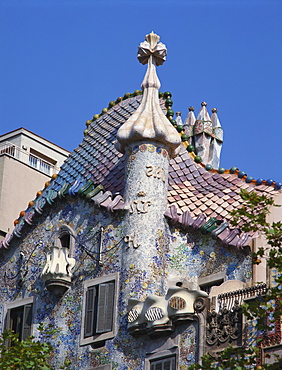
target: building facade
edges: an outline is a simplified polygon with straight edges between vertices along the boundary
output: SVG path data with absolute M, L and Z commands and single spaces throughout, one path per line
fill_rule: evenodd
M 38 190 L 42 188 L 42 185 L 49 180 L 52 175 L 58 172 L 60 167 L 68 156 L 68 151 L 29 131 L 23 128 L 18 129 L 0 136 L 0 240 L 3 240 L 7 233 L 11 233 L 14 227 L 13 221 L 18 217 L 20 211 L 26 209 L 29 200 L 33 198 Z
M 184 370 L 191 364 L 199 362 L 204 353 L 217 351 L 229 344 L 242 345 L 243 322 L 240 307 L 244 299 L 261 295 L 269 278 L 268 269 L 252 267 L 252 251 L 266 242 L 230 226 L 230 211 L 238 208 L 242 202 L 240 192 L 241 188 L 275 197 L 281 204 L 280 183 L 251 180 L 235 168 L 228 170 L 219 167 L 219 159 L 223 136 L 216 109 L 211 116 L 203 102 L 197 118 L 192 107 L 183 124 L 180 113 L 173 119 L 171 92 L 159 93 L 160 85 L 155 68 L 166 60 L 166 48 L 152 32 L 139 47 L 138 58 L 142 64 L 148 64 L 141 91 L 126 95 L 110 103 L 108 108 L 88 121 L 83 140 L 47 184 L 15 222 L 15 229 L 1 243 L 1 295 L 0 328 L 8 327 L 18 332 L 22 340 L 31 334 L 44 340 L 44 335 L 38 331 L 39 323 L 53 328 L 52 343 L 55 349 L 50 356 L 54 367 L 58 369 L 65 359 L 71 360 L 71 369 L 136 370 Z

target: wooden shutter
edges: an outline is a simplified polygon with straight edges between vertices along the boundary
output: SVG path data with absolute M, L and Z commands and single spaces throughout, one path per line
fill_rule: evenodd
M 11 310 L 9 309 L 8 308 L 5 320 L 5 329 L 10 330 L 11 328 L 11 322 L 10 318 Z
M 94 320 L 95 306 L 96 290 L 96 286 L 92 286 L 94 287 L 89 287 L 86 292 L 85 316 L 84 321 L 84 337 L 89 337 L 94 335 Z
M 23 316 L 22 327 L 22 331 L 21 336 L 22 340 L 26 340 L 31 334 L 32 315 L 32 304 L 28 304 L 23 307 Z
M 113 330 L 113 318 L 114 304 L 115 296 L 114 298 L 115 290 L 115 282 L 110 282 L 104 283 L 99 284 L 98 300 L 97 315 L 96 329 L 96 333 L 102 333 L 109 332 Z

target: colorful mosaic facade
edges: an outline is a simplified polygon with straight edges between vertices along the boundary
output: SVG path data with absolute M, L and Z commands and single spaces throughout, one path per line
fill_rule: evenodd
M 58 175 L 53 177 L 20 214 L 15 223 L 15 229 L 0 242 L 0 297 L 0 330 L 6 326 L 21 332 L 22 339 L 31 334 L 43 341 L 50 340 L 56 351 L 49 356 L 54 368 L 59 368 L 65 359 L 71 362 L 70 369 L 93 370 L 151 370 L 166 364 L 170 370 L 185 369 L 191 364 L 198 362 L 203 354 L 218 342 L 223 343 L 239 339 L 239 314 L 230 314 L 231 307 L 220 307 L 228 291 L 237 289 L 242 300 L 252 282 L 251 242 L 253 236 L 229 225 L 230 212 L 240 206 L 240 189 L 256 190 L 261 194 L 277 195 L 282 184 L 271 181 L 253 181 L 235 167 L 228 170 L 213 167 L 196 154 L 179 116 L 177 122 L 173 120 L 171 93 L 157 94 L 160 84 L 156 74 L 156 66 L 162 64 L 166 57 L 166 48 L 152 32 L 140 46 L 138 57 L 142 64 L 149 64 L 142 86 L 144 93 L 118 99 L 87 123 L 84 139 L 65 162 Z M 220 142 L 217 148 L 207 147 L 205 151 L 212 163 L 218 162 L 222 137 L 211 137 Z M 220 320 L 230 320 L 234 330 L 226 335 L 229 325 L 225 323 L 220 335 L 217 329 Z M 201 119 L 208 122 L 206 104 L 202 104 Z M 214 110 L 211 122 L 223 133 Z M 205 131 L 193 128 L 194 136 L 205 135 Z M 195 121 L 190 110 L 188 123 L 193 126 Z M 214 140 L 207 140 L 204 145 L 215 145 Z M 41 323 L 45 329 L 43 333 L 38 330 Z
M 73 199 L 69 197 L 65 201 L 58 200 L 53 206 L 48 208 L 45 214 L 39 217 L 31 229 L 27 230 L 20 243 L 15 243 L 8 251 L 2 249 L 1 258 L 4 262 L 1 266 L 1 317 L 3 322 L 5 304 L 12 301 L 20 301 L 27 297 L 34 297 L 33 333 L 38 336 L 37 325 L 42 322 L 47 328 L 50 324 L 55 330 L 50 339 L 55 348 L 52 361 L 56 368 L 65 358 L 72 360 L 72 368 L 86 369 L 111 362 L 113 369 L 144 369 L 147 342 L 153 341 L 147 335 L 135 338 L 127 332 L 127 310 L 128 298 L 124 293 L 130 283 L 130 298 L 145 299 L 149 294 L 164 295 L 171 280 L 188 281 L 193 282 L 196 289 L 198 277 L 216 271 L 226 271 L 228 278 L 248 281 L 251 267 L 250 257 L 244 253 L 234 253 L 213 240 L 210 236 L 205 238 L 197 231 L 184 232 L 165 223 L 165 232 L 156 231 L 155 239 L 156 255 L 151 256 L 148 249 L 148 268 L 142 268 L 136 259 L 135 263 L 130 263 L 127 271 L 122 268 L 122 255 L 124 250 L 123 231 L 125 227 L 124 211 L 117 212 L 113 215 L 79 198 Z M 80 346 L 83 299 L 83 283 L 88 280 L 117 272 L 120 274 L 120 282 L 117 315 L 117 335 L 100 348 L 93 349 L 90 345 Z M 55 297 L 53 293 L 47 290 L 41 278 L 41 274 L 46 262 L 46 252 L 57 237 L 62 224 L 68 224 L 76 233 L 75 250 L 74 256 L 76 263 L 70 288 L 62 297 Z M 186 365 L 197 361 L 197 322 L 192 320 L 191 323 L 178 326 L 171 334 L 177 337 L 179 349 L 179 365 L 182 370 Z M 162 279 L 163 286 L 156 289 L 155 282 Z M 101 239 L 102 235 L 102 248 L 98 259 Z M 99 259 L 103 265 L 99 267 Z

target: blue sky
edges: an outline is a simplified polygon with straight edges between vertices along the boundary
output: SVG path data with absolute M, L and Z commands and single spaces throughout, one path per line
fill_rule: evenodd
M 282 97 L 282 0 L 161 0 L 55 0 L 0 0 L 0 135 L 22 126 L 71 151 L 79 144 L 83 137 L 85 121 L 108 106 L 109 101 L 140 88 L 146 67 L 141 65 L 136 58 L 137 47 L 147 33 L 153 31 L 159 34 L 168 49 L 167 61 L 157 69 L 162 84 L 161 91 L 171 91 L 174 111 L 181 111 L 184 119 L 191 104 L 198 113 L 202 101 L 207 101 L 209 113 L 213 107 L 218 108 L 218 115 L 224 130 L 224 142 L 220 164 L 227 169 L 235 165 L 252 177 L 282 181 L 281 145 L 282 129 L 281 115 Z

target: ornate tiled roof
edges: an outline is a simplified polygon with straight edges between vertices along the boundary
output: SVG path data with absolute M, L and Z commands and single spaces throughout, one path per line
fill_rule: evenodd
M 65 162 L 62 167 L 57 177 L 52 185 L 53 189 L 57 190 L 65 183 L 71 184 L 76 181 L 84 182 L 91 179 L 97 184 L 103 185 L 105 189 L 113 193 L 122 192 L 123 188 L 124 174 L 124 164 L 125 160 L 124 156 L 115 149 L 116 136 L 118 128 L 130 117 L 140 104 L 142 96 L 136 96 L 125 100 L 115 105 L 97 119 L 91 122 L 88 128 L 85 136 L 82 142 Z M 160 103 L 165 112 L 164 100 Z
M 240 190 L 245 189 L 249 191 L 255 190 L 259 193 L 273 196 L 278 193 L 273 186 L 260 185 L 258 186 L 253 183 L 247 183 L 242 179 L 238 178 L 237 174 L 225 173 L 222 174 L 210 172 L 205 169 L 199 164 L 194 161 L 184 146 L 178 156 L 170 161 L 169 184 L 169 188 L 168 201 L 170 205 L 174 205 L 178 208 L 180 213 L 189 211 L 192 217 L 196 217 L 203 213 L 207 217 L 215 217 L 228 220 L 231 219 L 230 212 L 238 207 L 242 202 L 240 195 Z
M 142 97 L 137 93 L 131 97 L 119 98 L 117 104 L 110 103 L 109 109 L 104 109 L 103 114 L 94 116 L 92 120 L 87 121 L 87 127 L 83 141 L 63 164 L 58 175 L 52 177 L 51 181 L 45 184 L 45 189 L 37 193 L 36 199 L 30 202 L 26 211 L 21 212 L 19 218 L 15 222 L 15 228 L 12 234 L 7 234 L 5 239 L 0 245 L 7 248 L 14 236 L 21 237 L 23 227 L 32 224 L 35 216 L 42 213 L 44 208 L 52 205 L 56 198 L 82 196 L 111 212 L 123 209 L 125 205 L 122 196 L 123 188 L 125 157 L 115 149 L 116 134 L 119 127 L 130 117 L 140 104 Z M 229 171 L 206 169 L 204 163 L 197 163 L 198 159 L 185 141 L 185 135 L 180 132 L 183 143 L 179 155 L 170 160 L 169 176 L 168 207 L 166 217 L 174 223 L 200 230 L 204 234 L 209 233 L 220 240 L 225 244 L 241 247 L 248 244 L 250 240 L 249 235 L 243 234 L 237 229 L 229 229 L 227 222 L 230 218 L 230 211 L 239 207 L 242 199 L 239 194 L 242 188 L 273 196 L 278 193 L 273 182 L 269 182 L 271 186 L 263 185 L 257 185 L 259 180 L 248 182 L 247 176 L 237 177 L 242 175 L 236 168 Z M 168 99 L 160 99 L 160 105 L 163 111 L 167 113 L 168 118 L 171 119 L 171 104 L 167 104 L 167 100 L 171 100 L 171 94 L 167 93 Z

